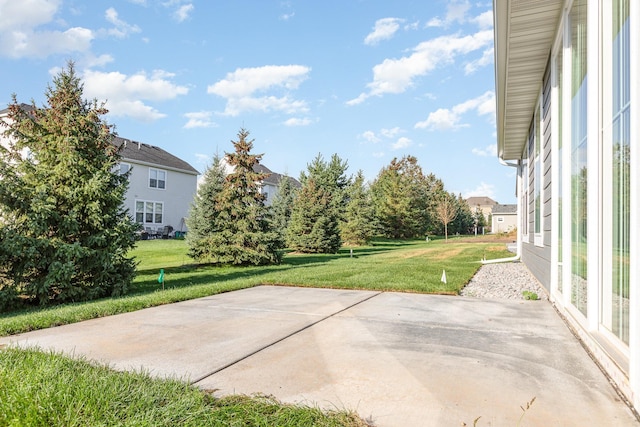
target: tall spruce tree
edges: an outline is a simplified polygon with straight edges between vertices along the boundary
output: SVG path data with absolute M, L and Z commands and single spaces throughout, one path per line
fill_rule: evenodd
M 301 173 L 300 178 L 302 188 L 295 200 L 287 236 L 287 242 L 288 246 L 302 252 L 319 253 L 336 253 L 341 246 L 340 223 L 343 219 L 347 200 L 346 189 L 350 184 L 350 178 L 346 177 L 347 161 L 342 161 L 338 155 L 334 154 L 329 162 L 325 161 L 320 153 L 307 166 L 307 171 Z M 311 200 L 319 204 L 318 206 L 310 206 Z
M 202 258 L 208 258 L 213 264 L 260 265 L 278 263 L 281 259 L 282 239 L 275 230 L 268 211 L 264 203 L 265 197 L 260 191 L 260 182 L 266 178 L 266 174 L 255 172 L 254 165 L 258 164 L 262 156 L 251 154 L 254 140 L 248 140 L 249 132 L 242 128 L 238 133 L 238 141 L 232 141 L 235 151 L 225 155 L 227 164 L 233 168 L 233 172 L 226 176 L 222 189 L 215 197 L 216 225 L 207 236 L 202 236 Z
M 0 150 L 0 204 L 4 221 L 0 223 L 0 288 L 3 294 L 0 299 L 6 307 L 14 303 L 16 295 L 41 304 L 85 300 L 105 296 L 121 295 L 126 292 L 135 274 L 135 262 L 126 255 L 134 244 L 136 225 L 123 206 L 129 174 L 120 175 L 117 166 L 121 158 L 112 142 L 113 129 L 100 118 L 108 111 L 95 100 L 90 102 L 83 99 L 83 86 L 75 72 L 72 61 L 53 80 L 46 92 L 47 106 L 42 107 L 18 105 L 15 94 L 10 106 L 6 134 L 10 139 L 9 146 Z
M 315 177 L 306 179 L 295 200 L 287 234 L 287 243 L 290 248 L 297 251 L 307 253 L 336 253 L 341 246 L 338 212 L 332 208 L 332 196 L 330 192 L 316 183 Z
M 341 237 L 345 244 L 356 245 L 364 245 L 373 237 L 375 230 L 374 220 L 375 216 L 370 196 L 366 187 L 363 171 L 359 170 L 356 175 L 353 182 L 347 189 L 347 202 L 344 219 L 341 225 Z
M 217 196 L 222 192 L 225 180 L 226 173 L 222 159 L 216 152 L 213 159 L 213 163 L 206 170 L 201 184 L 194 199 L 186 222 L 189 230 L 185 239 L 189 248 L 189 257 L 200 260 L 208 257 L 208 246 L 205 238 L 215 232 L 219 231 L 222 227 L 218 219 L 218 211 L 216 205 Z
M 283 176 L 278 185 L 277 191 L 272 202 L 271 211 L 275 228 L 282 238 L 284 240 L 286 240 L 286 234 L 290 219 L 297 190 L 293 179 L 287 176 Z

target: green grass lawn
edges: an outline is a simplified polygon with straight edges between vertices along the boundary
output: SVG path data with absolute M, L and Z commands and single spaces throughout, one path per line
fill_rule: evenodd
M 282 265 L 262 267 L 219 267 L 193 264 L 186 254 L 186 242 L 179 240 L 140 241 L 133 253 L 139 263 L 137 276 L 129 296 L 0 314 L 0 336 L 54 326 L 263 284 L 455 294 L 469 281 L 480 265 L 479 260 L 509 256 L 503 243 L 462 242 L 451 239 L 447 241 L 376 241 L 372 246 L 342 250 L 336 255 L 286 254 Z M 265 396 L 232 396 L 220 398 L 181 381 L 156 379 L 144 372 L 116 372 L 106 366 L 49 352 L 0 347 L 0 426 L 74 426 L 97 425 L 174 426 L 323 426 L 366 427 L 366 423 L 352 412 L 336 410 L 327 412 L 314 407 L 283 404 Z M 161 268 L 165 271 L 164 289 L 157 279 Z M 447 284 L 441 282 L 442 270 L 446 270 Z
M 489 259 L 509 256 L 503 243 L 461 242 L 451 239 L 446 242 L 442 240 L 422 241 L 397 241 L 377 240 L 371 246 L 343 249 L 337 254 L 322 255 L 312 254 L 287 254 L 280 265 L 252 267 L 220 267 L 196 264 L 186 255 L 187 247 L 184 240 L 152 240 L 139 242 L 132 254 L 139 262 L 137 275 L 129 295 L 119 298 L 111 298 L 44 308 L 39 308 L 0 314 L 0 336 L 3 336 L 161 305 L 264 284 L 335 288 L 446 294 L 456 295 L 476 272 L 483 257 Z M 157 281 L 161 267 L 165 271 L 164 286 Z M 443 269 L 446 273 L 447 283 L 441 281 Z
M 66 357 L 57 354 L 31 350 L 5 349 L 0 352 L 0 426 L 46 427 L 101 426 L 147 426 L 152 427 L 171 426 L 292 426 L 361 427 L 367 425 L 355 413 L 346 411 L 323 411 L 315 407 L 283 404 L 267 397 L 228 396 L 220 399 L 182 381 L 156 379 L 143 372 L 116 372 L 106 366 Z

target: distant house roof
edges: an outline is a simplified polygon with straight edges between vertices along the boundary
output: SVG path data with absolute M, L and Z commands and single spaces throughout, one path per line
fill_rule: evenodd
M 492 210 L 492 214 L 503 214 L 501 215 L 508 214 L 517 214 L 517 205 L 515 204 L 497 204 L 493 206 Z
M 188 174 L 197 175 L 200 173 L 189 164 L 183 160 L 156 146 L 134 141 L 119 137 L 115 137 L 112 143 L 116 146 L 121 148 L 120 154 L 123 159 L 144 164 L 155 165 L 184 172 Z
M 265 166 L 261 164 L 256 164 L 253 168 L 255 172 L 269 174 L 269 176 L 263 180 L 263 183 L 270 184 L 275 186 L 279 186 L 280 181 L 286 176 L 281 174 L 273 172 Z M 292 182 L 294 187 L 301 187 L 301 183 L 292 177 L 287 176 Z
M 200 173 L 188 163 L 177 157 L 158 147 L 119 137 L 115 137 L 112 142 L 116 147 L 122 147 L 120 153 L 123 159 L 144 164 L 153 165 L 176 170 L 189 174 L 197 175 Z M 21 103 L 20 108 L 27 112 L 32 111 L 34 107 L 28 104 Z M 9 113 L 9 107 L 0 111 L 0 117 Z
M 489 197 L 470 197 L 468 198 L 467 199 L 467 203 L 471 206 L 478 206 L 495 205 L 498 203 Z

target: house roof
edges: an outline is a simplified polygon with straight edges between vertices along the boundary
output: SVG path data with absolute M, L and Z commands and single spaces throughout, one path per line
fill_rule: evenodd
M 518 160 L 522 158 L 524 146 L 528 133 L 533 111 L 537 102 L 546 66 L 550 55 L 550 51 L 561 14 L 564 2 L 556 0 L 493 0 L 494 20 L 496 100 L 496 110 L 498 146 L 498 157 L 503 160 Z
M 468 198 L 467 199 L 467 203 L 471 206 L 480 206 L 495 205 L 498 203 L 489 197 L 470 197 Z
M 272 185 L 277 187 L 282 179 L 286 176 L 284 175 L 270 171 L 270 169 L 263 165 L 258 163 L 259 164 L 255 164 L 253 168 L 255 172 L 269 174 L 263 181 L 263 183 Z M 294 187 L 301 187 L 301 183 L 292 177 L 287 176 L 287 178 L 291 179 Z
M 120 154 L 123 160 L 149 165 L 154 165 L 187 173 L 187 174 L 198 175 L 198 171 L 185 161 L 156 146 L 138 142 L 119 137 L 115 137 L 112 143 L 116 146 L 121 148 Z
M 517 214 L 517 204 L 497 204 L 492 207 L 492 214 Z
M 176 170 L 189 174 L 198 175 L 199 171 L 183 160 L 158 147 L 147 144 L 134 141 L 119 137 L 115 137 L 112 141 L 113 145 L 121 148 L 120 154 L 124 160 L 142 164 L 153 165 Z M 19 107 L 28 112 L 34 110 L 32 105 L 21 103 Z M 10 108 L 6 108 L 0 111 L 0 116 L 8 114 Z

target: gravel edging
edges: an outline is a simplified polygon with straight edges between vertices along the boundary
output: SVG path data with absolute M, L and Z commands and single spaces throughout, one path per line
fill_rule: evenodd
M 520 262 L 504 262 L 506 263 L 486 264 L 481 267 L 466 286 L 460 292 L 461 296 L 492 299 L 501 299 L 524 300 L 523 291 L 535 292 L 540 300 L 548 300 L 548 296 L 546 292 L 524 264 Z

